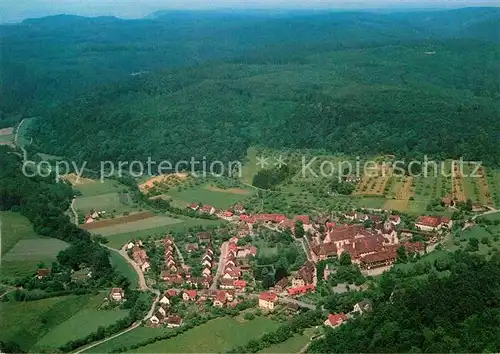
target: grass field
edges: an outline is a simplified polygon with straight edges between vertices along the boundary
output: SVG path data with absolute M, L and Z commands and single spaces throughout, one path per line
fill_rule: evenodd
M 71 339 L 83 337 L 95 330 L 100 325 L 104 325 L 113 319 L 125 315 L 122 310 L 113 310 L 108 313 L 96 309 L 106 294 L 100 293 L 99 295 L 67 296 L 50 298 L 36 301 L 20 302 L 0 302 L 0 341 L 13 341 L 19 344 L 24 351 L 39 352 L 47 345 L 53 349 Z
M 124 232 L 106 236 L 109 241 L 108 246 L 117 249 L 121 248 L 127 242 L 134 238 L 146 238 L 150 236 L 162 236 L 169 232 L 186 232 L 190 227 L 199 226 L 207 227 L 210 226 L 218 226 L 223 224 L 223 221 L 219 220 L 197 219 L 184 218 L 178 219 L 180 222 L 176 223 L 129 232 Z
M 2 237 L 1 241 L 2 249 L 2 264 L 0 268 L 0 275 L 8 277 L 16 277 L 25 276 L 35 273 L 38 263 L 43 263 L 49 265 L 55 260 L 58 253 L 67 247 L 67 243 L 62 241 L 37 235 L 33 230 L 32 226 L 28 219 L 18 213 L 10 212 L 0 212 L 0 217 L 2 224 Z
M 56 326 L 36 343 L 33 350 L 41 350 L 45 348 L 56 348 L 71 340 L 80 339 L 97 330 L 98 326 L 108 326 L 127 316 L 129 311 L 120 309 L 106 310 L 99 310 L 98 308 L 102 303 L 105 293 L 94 297 L 81 309 L 75 314 L 65 321 Z
M 384 209 L 389 210 L 393 210 L 404 211 L 408 210 L 409 202 L 410 197 L 412 197 L 412 187 L 413 177 L 393 177 L 392 186 L 387 197 L 390 198 L 384 204 Z
M 116 269 L 118 273 L 126 277 L 130 281 L 132 289 L 138 287 L 138 276 L 136 272 L 133 268 L 121 255 L 116 252 L 111 252 L 110 257 L 110 262 L 112 266 Z
M 157 328 L 139 327 L 123 335 L 108 341 L 90 349 L 84 352 L 87 353 L 108 353 L 119 348 L 124 347 L 128 347 L 139 342 L 164 334 L 173 330 L 166 328 Z
M 257 148 L 253 147 L 249 147 L 247 150 L 247 154 L 246 158 L 247 160 L 243 166 L 242 171 L 242 176 L 241 180 L 245 183 L 252 184 L 253 177 L 256 175 L 259 170 L 257 163 L 257 157 L 260 156 Z
M 313 328 L 308 328 L 310 329 L 306 329 L 302 335 L 296 335 L 292 337 L 286 341 L 272 346 L 265 349 L 258 353 L 299 353 L 301 349 L 303 349 L 309 342 L 311 337 L 317 330 Z
M 182 223 L 182 220 L 178 219 L 171 218 L 166 216 L 154 216 L 146 219 L 135 221 L 125 223 L 111 226 L 103 227 L 89 230 L 90 232 L 104 236 L 108 236 L 123 233 L 129 233 L 154 228 L 163 227 L 175 224 Z
M 136 210 L 130 202 L 127 193 L 112 192 L 112 193 L 82 197 L 77 197 L 75 203 L 75 208 L 79 212 L 77 213 L 87 215 L 91 210 L 102 211 L 106 211 L 106 215 L 121 215 L 126 212 L 131 212 Z
M 83 197 L 87 197 L 98 196 L 107 194 L 112 193 L 122 193 L 128 191 L 128 187 L 114 180 L 109 179 L 105 179 L 102 181 L 98 180 L 94 180 L 83 178 L 82 177 L 78 183 L 74 183 L 72 182 L 76 182 L 74 178 L 69 180 L 73 185 L 73 187 L 81 192 Z
M 217 318 L 171 339 L 161 341 L 139 348 L 133 352 L 148 353 L 204 353 L 223 352 L 231 349 L 236 346 L 245 344 L 249 341 L 257 338 L 264 333 L 276 330 L 280 323 L 261 317 L 254 318 L 254 320 L 242 323 L 230 318 Z
M 14 140 L 14 134 L 8 134 L 4 135 L 0 135 L 0 143 L 12 143 Z
M 230 190 L 217 190 L 206 185 L 201 185 L 194 188 L 190 188 L 179 191 L 176 189 L 172 189 L 168 191 L 168 196 L 175 200 L 191 203 L 199 202 L 203 204 L 209 204 L 217 208 L 223 209 L 246 199 L 251 194 L 250 190 L 247 194 L 239 193 L 235 193 Z

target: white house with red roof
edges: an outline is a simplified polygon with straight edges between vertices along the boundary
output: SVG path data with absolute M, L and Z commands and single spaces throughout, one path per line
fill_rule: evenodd
M 197 291 L 195 290 L 184 290 L 182 296 L 183 300 L 186 301 L 195 301 L 197 296 Z
M 348 320 L 347 316 L 343 313 L 339 313 L 341 314 L 329 314 L 327 320 L 325 320 L 324 325 L 333 328 L 335 328 L 343 324 L 348 321 Z
M 277 303 L 278 299 L 277 295 L 275 293 L 271 292 L 261 292 L 259 296 L 259 307 L 264 310 L 273 311 L 276 303 Z
M 415 223 L 415 227 L 420 230 L 425 231 L 436 231 L 445 228 L 451 228 L 452 222 L 448 217 L 440 216 L 421 216 L 417 218 Z
M 203 205 L 200 210 L 201 212 L 206 213 L 211 215 L 215 213 L 215 211 L 216 211 L 214 207 L 210 205 Z

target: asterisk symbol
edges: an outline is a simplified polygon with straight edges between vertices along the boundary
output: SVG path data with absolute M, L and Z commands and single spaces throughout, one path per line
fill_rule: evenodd
M 286 166 L 286 162 L 285 161 L 281 155 L 279 155 L 279 157 L 275 159 L 277 160 L 276 161 L 275 166 L 278 166 L 276 167 L 280 168 L 284 166 Z
M 257 157 L 257 161 L 256 166 L 257 164 L 260 168 L 264 168 L 270 163 L 268 162 L 269 158 L 261 156 L 262 157 Z

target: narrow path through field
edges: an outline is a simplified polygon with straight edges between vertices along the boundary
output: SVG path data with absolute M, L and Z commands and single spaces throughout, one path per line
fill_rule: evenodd
M 70 206 L 72 212 L 74 216 L 74 223 L 77 227 L 78 225 L 78 215 L 74 207 L 74 204 L 76 200 L 76 198 L 73 198 L 71 203 Z
M 495 209 L 490 207 L 492 209 L 488 211 L 481 214 L 476 215 L 472 217 L 472 220 L 474 220 L 478 217 L 487 215 L 491 214 L 500 213 L 500 210 Z
M 176 250 L 177 255 L 181 263 L 181 266 L 185 266 L 185 262 L 183 256 L 178 247 L 176 243 L 174 241 L 174 246 Z
M 24 147 L 19 144 L 19 132 L 26 119 L 22 119 L 16 130 L 16 133 L 14 139 L 14 144 L 22 150 L 23 156 L 23 161 L 26 162 L 27 158 L 27 152 Z

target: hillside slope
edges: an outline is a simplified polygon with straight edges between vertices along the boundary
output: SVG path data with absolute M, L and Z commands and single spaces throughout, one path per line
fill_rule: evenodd
M 123 20 L 112 17 L 87 18 L 75 16 L 63 15 L 27 20 L 20 24 L 0 26 L 0 69 L 0 89 L 2 96 L 0 103 L 0 125 L 3 116 L 14 114 L 45 114 L 47 109 L 61 102 L 93 89 L 99 85 L 126 78 L 137 72 L 196 65 L 213 60 L 225 60 L 257 52 L 269 52 L 281 59 L 286 59 L 290 56 L 301 57 L 304 50 L 317 51 L 327 51 L 338 48 L 364 46 L 368 43 L 404 42 L 408 40 L 425 39 L 471 38 L 499 43 L 498 30 L 499 8 L 472 8 L 463 10 L 382 14 L 359 12 L 305 12 L 301 11 L 284 13 L 264 12 L 164 12 L 143 20 Z
M 52 154 L 66 156 L 96 164 L 101 160 L 121 160 L 146 159 L 178 161 L 192 158 L 225 161 L 243 158 L 248 145 L 255 144 L 280 148 L 315 148 L 357 154 L 392 153 L 403 156 L 461 157 L 499 164 L 500 123 L 498 119 L 499 73 L 499 50 L 495 45 L 469 40 L 428 40 L 367 46 L 363 48 L 312 51 L 308 49 L 281 57 L 260 51 L 250 58 L 242 57 L 229 63 L 217 63 L 185 69 L 144 75 L 92 92 L 61 106 L 50 119 L 40 120 L 32 133 L 38 147 Z

